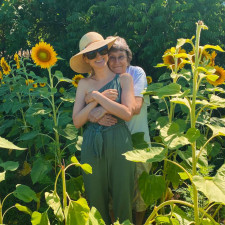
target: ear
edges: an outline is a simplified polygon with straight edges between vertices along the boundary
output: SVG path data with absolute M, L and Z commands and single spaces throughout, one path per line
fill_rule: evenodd
M 85 56 L 83 54 L 83 58 L 85 62 L 89 64 L 89 59 Z

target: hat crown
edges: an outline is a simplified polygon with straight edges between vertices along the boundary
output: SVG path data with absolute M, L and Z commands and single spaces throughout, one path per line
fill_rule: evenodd
M 81 39 L 79 43 L 79 48 L 81 52 L 83 50 L 92 43 L 94 42 L 103 41 L 104 39 L 99 33 L 95 32 L 90 32 L 86 34 L 81 38 Z

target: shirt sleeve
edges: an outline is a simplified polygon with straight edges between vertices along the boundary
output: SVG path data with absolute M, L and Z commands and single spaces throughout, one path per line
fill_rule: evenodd
M 146 75 L 143 69 L 139 67 L 135 67 L 133 71 L 134 74 L 133 75 L 134 92 L 134 95 L 137 96 L 143 97 L 143 94 L 140 93 L 147 87 L 147 82 Z

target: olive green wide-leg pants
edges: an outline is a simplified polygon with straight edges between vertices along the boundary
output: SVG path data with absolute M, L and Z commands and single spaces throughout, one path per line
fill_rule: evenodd
M 92 126 L 86 129 L 84 133 L 81 154 L 81 159 L 82 163 L 89 163 L 92 167 L 92 174 L 87 174 L 83 173 L 84 184 L 86 193 L 90 206 L 97 208 L 106 224 L 111 224 L 109 213 L 109 196 L 112 196 L 114 216 L 121 222 L 128 219 L 132 222 L 132 204 L 134 193 L 133 194 L 134 186 L 134 179 L 135 163 L 127 160 L 125 158 L 122 154 L 132 149 L 131 135 L 124 123 L 107 128 Z

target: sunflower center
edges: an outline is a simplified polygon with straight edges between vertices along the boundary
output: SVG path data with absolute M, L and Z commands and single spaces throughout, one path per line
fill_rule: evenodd
M 51 58 L 51 56 L 49 52 L 44 49 L 40 49 L 37 55 L 38 55 L 39 60 L 43 62 L 48 62 Z

